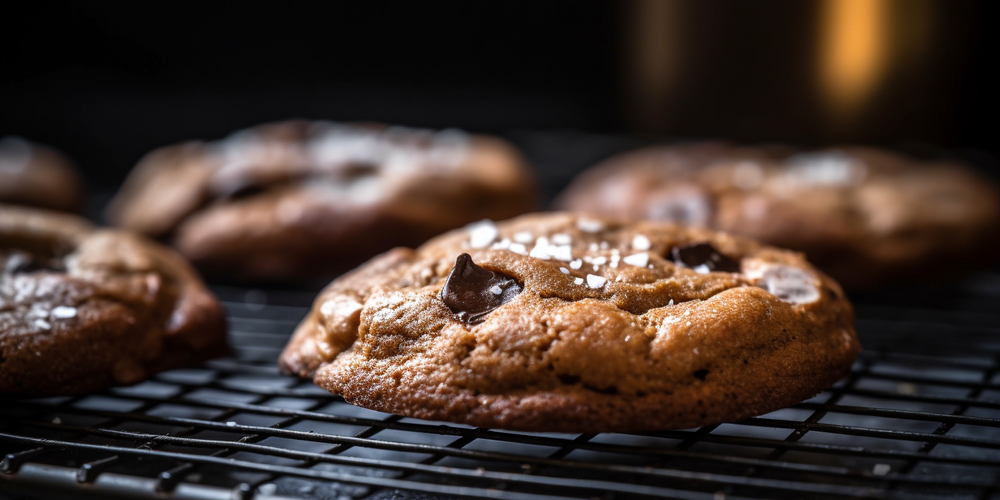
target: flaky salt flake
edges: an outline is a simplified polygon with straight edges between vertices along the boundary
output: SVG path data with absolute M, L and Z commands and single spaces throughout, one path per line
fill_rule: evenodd
M 568 262 L 573 260 L 572 249 L 570 245 L 558 245 L 556 246 L 549 246 L 548 251 L 551 257 L 557 260 Z
M 259 493 L 266 495 L 273 495 L 277 490 L 277 485 L 273 483 L 266 483 L 259 486 L 258 489 Z
M 529 255 L 532 257 L 537 258 L 543 260 L 549 260 L 551 257 L 549 250 L 550 247 L 548 238 L 544 237 L 539 237 L 536 242 L 535 246 L 531 251 Z
M 642 235 L 636 235 L 633 239 L 632 243 L 632 247 L 638 250 L 649 250 L 651 247 L 651 242 L 646 236 Z
M 570 262 L 570 267 L 575 270 L 579 270 L 582 266 L 583 265 L 583 261 L 581 259 L 577 259 Z
M 488 290 L 495 295 L 499 295 L 502 294 L 503 290 L 501 289 L 499 285 L 495 285 Z
M 586 278 L 588 287 L 595 289 L 603 288 L 607 281 L 607 279 L 603 277 L 591 274 L 588 274 Z
M 578 285 L 582 285 L 584 281 L 583 278 L 575 278 L 574 280 L 574 284 Z
M 644 252 L 628 255 L 622 259 L 625 263 L 634 266 L 643 267 L 647 265 L 649 258 L 648 253 Z
M 670 299 L 667 305 L 669 306 L 673 306 L 675 304 L 674 299 Z
M 42 319 L 36 319 L 33 323 L 35 327 L 45 330 L 47 330 L 51 329 L 51 324 L 48 322 Z
M 577 222 L 577 226 L 581 231 L 589 233 L 593 233 L 598 232 L 604 229 L 604 224 L 599 221 L 591 219 L 579 219 Z
M 560 267 L 559 270 L 564 274 L 570 274 L 570 270 L 564 267 Z
M 559 233 L 553 235 L 551 239 L 554 244 L 563 245 L 567 245 L 571 244 L 572 240 L 570 235 L 563 233 Z
M 68 319 L 76 317 L 77 313 L 77 309 L 73 307 L 65 306 L 58 306 L 51 310 L 52 317 L 59 319 Z
M 230 427 L 235 427 L 237 424 L 237 422 L 233 421 L 228 421 L 227 420 L 226 425 Z
M 493 244 L 490 248 L 497 250 L 509 249 L 512 243 L 509 238 L 505 238 L 498 242 Z
M 602 256 L 600 256 L 593 259 L 592 262 L 595 266 L 603 265 L 607 262 L 607 258 Z
M 700 274 L 707 274 L 711 272 L 711 269 L 705 264 L 699 264 L 693 268 L 694 271 Z
M 469 236 L 469 246 L 473 248 L 484 248 L 491 244 L 497 237 L 499 232 L 493 221 L 486 219 L 466 226 Z
M 509 251 L 523 255 L 528 255 L 529 253 L 525 245 L 518 243 L 511 243 L 509 247 Z
M 535 240 L 531 232 L 525 231 L 514 233 L 513 237 L 513 241 L 520 243 L 526 244 L 531 243 Z

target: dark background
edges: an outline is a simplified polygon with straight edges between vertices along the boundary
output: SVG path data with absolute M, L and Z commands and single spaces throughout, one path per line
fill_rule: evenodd
M 817 2 L 778 0 L 672 2 L 675 20 L 662 28 L 679 30 L 674 49 L 683 52 L 667 107 L 657 110 L 634 91 L 635 22 L 642 17 L 642 0 L 630 1 L 330 2 L 312 1 L 257 3 L 177 2 L 173 1 L 4 4 L 0 18 L 0 135 L 15 134 L 60 148 L 79 163 L 93 186 L 115 187 L 139 158 L 153 148 L 188 139 L 212 139 L 264 121 L 298 117 L 343 120 L 373 120 L 427 127 L 456 126 L 511 136 L 543 170 L 565 158 L 572 170 L 634 142 L 623 138 L 723 138 L 741 141 L 785 141 L 809 146 L 848 141 L 889 145 L 915 145 L 997 153 L 996 124 L 997 9 L 989 2 L 921 0 L 933 17 L 933 32 L 911 69 L 891 72 L 854 126 L 832 130 L 815 97 L 808 72 L 816 53 Z M 987 155 L 980 165 L 996 168 Z

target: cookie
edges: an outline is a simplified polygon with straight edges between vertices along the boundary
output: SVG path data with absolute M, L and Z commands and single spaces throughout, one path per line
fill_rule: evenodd
M 95 228 L 83 219 L 54 212 L 0 205 L 0 396 L 43 396 L 82 393 L 112 386 L 138 383 L 156 372 L 226 353 L 224 313 L 219 303 L 205 287 L 191 267 L 174 252 L 143 237 L 126 232 Z
M 62 211 L 77 212 L 81 210 L 83 194 L 82 183 L 73 165 L 61 154 L 49 148 L 31 143 L 17 136 L 0 137 L 0 203 L 23 205 Z
M 805 252 L 810 260 L 850 289 L 872 288 L 907 280 L 933 278 L 933 273 L 948 274 L 990 258 L 997 248 L 997 230 L 1000 226 L 1000 195 L 996 186 L 961 163 L 938 161 L 921 161 L 886 151 L 857 147 L 805 152 L 779 147 L 740 147 L 719 143 L 698 143 L 652 147 L 615 157 L 579 176 L 555 202 L 557 209 L 623 218 L 664 220 L 712 228 L 753 238 L 766 243 Z
M 455 130 L 434 131 L 377 125 L 352 125 L 323 122 L 292 121 L 264 125 L 213 143 L 188 143 L 159 150 L 146 157 L 133 172 L 107 213 L 112 223 L 169 241 L 185 256 L 207 272 L 250 279 L 278 280 L 326 275 L 350 269 L 375 254 L 398 245 L 414 246 L 437 234 L 483 218 L 504 219 L 520 214 L 534 207 L 533 181 L 523 160 L 511 146 L 497 138 L 471 135 Z
M 739 420 L 788 406 L 815 395 L 848 373 L 859 349 L 853 325 L 853 310 L 838 284 L 814 268 L 799 254 L 718 232 L 651 221 L 630 223 L 555 213 L 529 215 L 498 224 L 483 222 L 438 237 L 415 250 L 395 248 L 331 283 L 318 298 L 279 359 L 284 372 L 300 375 L 362 407 L 414 417 L 525 431 L 600 432 L 684 428 Z

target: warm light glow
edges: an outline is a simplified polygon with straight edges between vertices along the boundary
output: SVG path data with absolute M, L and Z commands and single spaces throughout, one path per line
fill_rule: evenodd
M 823 35 L 820 58 L 822 86 L 826 102 L 830 105 L 835 118 L 843 122 L 855 117 L 876 88 L 883 75 L 887 57 L 887 25 L 889 10 L 889 0 L 824 0 L 821 11 Z

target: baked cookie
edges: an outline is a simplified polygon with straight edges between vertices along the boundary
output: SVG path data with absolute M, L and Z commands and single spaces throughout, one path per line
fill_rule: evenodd
M 0 137 L 0 203 L 24 205 L 63 211 L 78 212 L 82 207 L 82 183 L 74 167 L 64 156 L 53 150 L 27 141 L 18 137 Z
M 161 149 L 145 157 L 129 178 L 107 214 L 114 224 L 171 241 L 181 253 L 207 272 L 243 278 L 276 280 L 327 275 L 349 269 L 371 256 L 397 245 L 414 246 L 439 233 L 484 218 L 508 218 L 532 209 L 534 203 L 533 182 L 521 157 L 510 145 L 496 138 L 470 135 L 456 130 L 433 131 L 374 125 L 349 125 L 324 122 L 291 121 L 264 125 L 213 143 L 194 142 Z
M 283 371 L 306 377 L 358 406 L 407 416 L 526 431 L 597 432 L 685 428 L 737 420 L 785 407 L 817 394 L 848 373 L 859 349 L 853 326 L 853 311 L 837 283 L 813 268 L 802 255 L 721 233 L 658 222 L 627 223 L 562 214 L 535 214 L 494 225 L 487 221 L 442 235 L 415 250 L 393 249 L 328 285 L 279 358 Z
M 944 275 L 992 256 L 997 248 L 996 230 L 1000 227 L 1000 196 L 996 186 L 963 165 L 953 162 L 927 162 L 876 149 L 852 147 L 805 153 L 781 147 L 740 147 L 719 143 L 698 143 L 653 147 L 617 156 L 581 175 L 554 203 L 559 209 L 630 219 L 656 219 L 708 227 L 746 236 L 774 245 L 806 252 L 809 259 L 850 289 L 878 287 L 903 279 L 927 279 L 934 270 Z
M 98 229 L 78 217 L 37 210 L 0 205 L 0 395 L 40 396 L 82 393 L 113 385 L 138 383 L 153 373 L 226 353 L 224 315 L 220 305 L 187 263 L 170 250 L 143 237 L 120 231 Z

